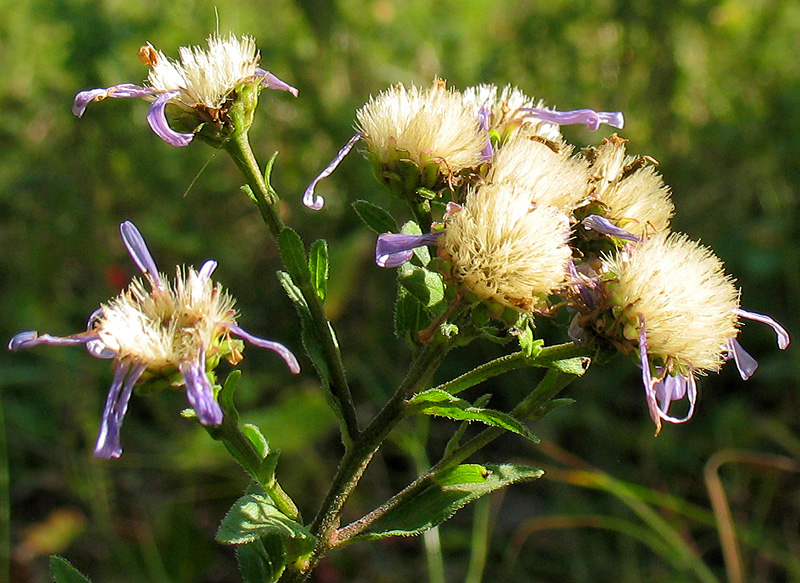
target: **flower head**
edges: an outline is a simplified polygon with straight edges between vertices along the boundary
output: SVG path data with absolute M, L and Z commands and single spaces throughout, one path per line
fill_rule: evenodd
M 665 185 L 662 178 L 651 165 L 652 159 L 644 157 L 625 156 L 625 140 L 620 138 L 616 134 L 597 147 L 586 150 L 585 154 L 591 163 L 589 170 L 592 191 L 590 199 L 596 203 L 592 209 L 615 225 L 627 231 L 636 238 L 643 238 L 656 233 L 668 231 L 671 218 L 674 212 L 674 206 L 671 201 L 669 188 Z
M 569 227 L 567 216 L 556 208 L 534 204 L 527 189 L 508 183 L 482 186 L 470 192 L 462 208 L 453 212 L 446 220 L 444 234 L 437 239 L 445 265 L 449 266 L 449 276 L 481 300 L 489 301 L 520 310 L 533 310 L 546 304 L 547 296 L 564 282 L 571 252 L 568 245 Z
M 710 250 L 680 234 L 661 232 L 636 244 L 628 245 L 617 254 L 603 261 L 600 276 L 590 284 L 578 282 L 575 306 L 579 313 L 574 324 L 624 353 L 638 356 L 649 410 L 658 432 L 663 419 L 677 424 L 692 417 L 697 393 L 694 375 L 717 371 L 726 360 L 735 359 L 744 379 L 755 370 L 756 363 L 737 342 L 741 317 L 765 322 L 776 330 L 781 348 L 788 346 L 789 338 L 785 330 L 771 318 L 739 309 L 739 292 L 730 276 L 725 274 L 722 263 Z M 670 403 L 686 396 L 689 401 L 689 412 L 679 419 L 669 415 Z
M 247 128 L 233 128 L 228 114 L 234 102 L 247 100 L 246 117 L 249 126 L 257 99 L 257 92 L 263 87 L 288 91 L 297 96 L 297 90 L 258 66 L 259 56 L 253 38 L 246 36 L 238 38 L 231 34 L 226 37 L 211 35 L 208 39 L 208 50 L 197 47 L 183 47 L 179 48 L 180 62 L 170 59 L 149 44 L 140 48 L 139 57 L 150 69 L 145 87 L 127 83 L 105 88 L 87 90 L 76 94 L 72 113 L 81 118 L 89 103 L 107 98 L 142 97 L 152 101 L 147 120 L 154 132 L 172 146 L 187 146 L 205 124 L 215 129 L 211 134 L 218 134 Z M 168 104 L 176 107 L 179 113 L 174 119 L 193 131 L 184 133 L 173 130 L 167 121 L 165 109 Z M 243 91 L 243 87 L 252 87 L 252 91 Z
M 16 350 L 41 344 L 60 345 L 84 344 L 93 356 L 113 359 L 114 378 L 108 396 L 94 453 L 100 458 L 119 457 L 122 451 L 119 442 L 119 432 L 131 393 L 137 383 L 153 376 L 173 379 L 176 373 L 200 422 L 205 425 L 220 425 L 224 415 L 215 398 L 213 386 L 208 374 L 223 357 L 235 364 L 241 359 L 239 347 L 231 338 L 231 334 L 244 338 L 255 345 L 275 351 L 282 357 L 292 372 L 299 373 L 299 366 L 293 354 L 279 343 L 254 337 L 237 325 L 233 299 L 222 287 L 210 280 L 217 262 L 208 260 L 198 272 L 192 268 L 178 269 L 173 282 L 159 273 L 140 233 L 131 222 L 121 224 L 122 238 L 131 256 L 144 275 L 148 285 L 137 278 L 118 296 L 101 306 L 90 318 L 86 332 L 61 338 L 29 331 L 18 334 L 9 342 L 9 349 Z
M 587 165 L 585 161 L 561 153 L 557 153 L 541 142 L 523 137 L 517 137 L 500 147 L 495 154 L 486 177 L 486 182 L 491 184 L 510 183 L 529 191 L 531 201 L 539 205 L 556 207 L 569 213 L 585 199 L 588 189 Z

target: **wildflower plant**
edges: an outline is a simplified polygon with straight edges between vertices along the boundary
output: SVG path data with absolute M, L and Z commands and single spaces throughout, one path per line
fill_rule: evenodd
M 619 353 L 640 367 L 647 409 L 659 433 L 663 422 L 688 422 L 696 407 L 699 377 L 733 359 L 746 380 L 758 366 L 737 342 L 742 318 L 765 322 L 775 330 L 781 350 L 790 344 L 787 332 L 770 317 L 742 310 L 739 290 L 711 250 L 669 229 L 674 206 L 651 157 L 627 155 L 625 140 L 614 133 L 597 146 L 578 149 L 563 138 L 560 126 L 577 123 L 598 131 L 604 124 L 623 129 L 623 114 L 585 109 L 558 111 L 528 97 L 517 87 L 476 86 L 461 92 L 438 79 L 426 87 L 395 85 L 371 98 L 354 114 L 355 135 L 308 187 L 303 200 L 310 209 L 323 210 L 324 200 L 314 189 L 358 143 L 384 189 L 409 204 L 408 216 L 396 217 L 375 203 L 356 199 L 352 208 L 376 235 L 376 269 L 398 270 L 394 330 L 406 343 L 413 359 L 404 379 L 368 422 L 360 418 L 370 405 L 355 405 L 336 332 L 324 311 L 329 273 L 327 242 L 318 241 L 309 247 L 284 221 L 270 175 L 275 156 L 261 169 L 247 139 L 261 88 L 298 91 L 260 67 L 253 39 L 211 35 L 207 49 L 182 48 L 179 62 L 145 44 L 139 55 L 150 70 L 145 86 L 127 84 L 79 92 L 72 110 L 80 117 L 90 102 L 113 97 L 142 97 L 152 101 L 147 120 L 157 135 L 173 146 L 187 146 L 196 136 L 229 153 L 244 177 L 245 189 L 275 241 L 285 268 L 276 275 L 297 310 L 306 355 L 338 420 L 344 452 L 315 516 L 307 522 L 276 479 L 277 452 L 269 449 L 270 429 L 240 424 L 233 398 L 239 372 L 221 382 L 214 372 L 221 358 L 236 364 L 242 357 L 243 341 L 275 351 L 294 374 L 300 364 L 283 344 L 254 337 L 239 327 L 232 297 L 210 279 L 217 263 L 177 269 L 174 280 L 160 273 L 139 231 L 129 220 L 121 224 L 122 239 L 143 276 L 90 316 L 87 330 L 64 338 L 24 331 L 10 340 L 9 349 L 83 344 L 92 356 L 111 359 L 114 377 L 101 423 L 94 455 L 107 459 L 120 456 L 120 429 L 131 393 L 169 387 L 185 391 L 191 410 L 187 413 L 224 444 L 253 481 L 223 520 L 216 539 L 235 547 L 245 582 L 304 581 L 325 555 L 354 542 L 420 534 L 444 522 L 460 508 L 497 489 L 542 476 L 540 469 L 506 461 L 472 464 L 468 458 L 506 431 L 535 442 L 529 424 L 564 402 L 555 397 L 595 361 Z M 348 524 L 342 524 L 342 510 L 375 453 L 402 420 L 417 416 L 444 417 L 461 423 L 434 464 L 385 502 Z M 546 369 L 539 383 L 507 412 L 490 408 L 485 397 L 467 391 L 489 378 L 522 367 Z M 434 387 L 432 379 L 449 353 L 473 341 L 502 345 L 508 353 Z M 536 335 L 536 320 L 567 312 L 571 321 L 561 344 L 546 346 Z M 688 399 L 686 414 L 669 413 L 673 401 Z M 483 424 L 482 431 L 468 431 L 468 423 Z

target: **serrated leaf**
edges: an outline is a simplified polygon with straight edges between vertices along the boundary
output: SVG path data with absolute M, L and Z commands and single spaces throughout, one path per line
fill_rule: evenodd
M 421 414 L 444 417 L 455 420 L 468 421 L 478 421 L 488 425 L 501 428 L 518 434 L 536 443 L 540 442 L 537 436 L 531 433 L 526 425 L 511 415 L 495 410 L 476 406 L 441 389 L 431 389 L 414 395 L 409 401 L 409 413 Z
M 278 536 L 286 546 L 289 553 L 298 556 L 311 552 L 315 544 L 315 538 L 304 526 L 293 520 L 278 510 L 268 497 L 257 494 L 246 494 L 237 501 L 225 516 L 215 537 L 220 543 L 233 545 L 246 544 L 267 536 Z
M 387 211 L 381 207 L 365 200 L 357 200 L 351 204 L 353 208 L 365 225 L 378 234 L 398 231 L 398 226 L 393 216 Z
M 444 298 L 444 285 L 442 277 L 439 273 L 433 272 L 425 268 L 406 263 L 398 269 L 398 282 L 409 292 L 427 309 L 441 312 L 444 308 L 443 302 Z
M 282 230 L 278 237 L 278 242 L 284 264 L 288 272 L 296 284 L 301 286 L 306 282 L 311 281 L 311 273 L 308 266 L 304 245 L 299 235 L 293 230 L 287 227 Z
M 317 240 L 312 245 L 309 255 L 308 264 L 311 275 L 312 284 L 318 296 L 324 301 L 327 294 L 327 285 L 329 274 L 328 249 L 326 240 Z
M 397 300 L 395 306 L 395 333 L 399 338 L 412 337 L 418 332 L 430 326 L 432 319 L 426 312 L 423 306 L 416 298 L 403 288 L 399 286 Z
M 72 566 L 67 560 L 59 556 L 51 555 L 49 563 L 50 571 L 50 575 L 55 583 L 91 583 L 89 579 Z
M 576 357 L 567 359 L 557 360 L 550 363 L 547 366 L 567 374 L 579 376 L 583 375 L 589 367 L 591 360 L 587 357 Z
M 540 478 L 544 471 L 534 468 L 510 464 L 494 465 L 463 464 L 442 472 L 420 484 L 416 491 L 374 523 L 364 532 L 353 538 L 357 540 L 369 540 L 385 538 L 391 536 L 411 536 L 419 534 L 447 520 L 460 508 L 484 495 L 514 483 Z

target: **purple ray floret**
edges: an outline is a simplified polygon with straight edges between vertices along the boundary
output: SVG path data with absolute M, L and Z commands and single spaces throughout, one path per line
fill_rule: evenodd
M 120 224 L 121 237 L 133 261 L 151 283 L 158 289 L 163 290 L 165 286 L 161 278 L 154 260 L 141 234 L 132 222 L 126 221 Z
M 390 268 L 397 267 L 409 261 L 413 255 L 413 249 L 433 243 L 445 232 L 443 231 L 438 231 L 420 235 L 416 235 L 389 233 L 380 234 L 376 242 L 375 259 L 376 263 L 379 267 Z
M 600 215 L 593 214 L 587 216 L 582 222 L 583 226 L 588 230 L 592 230 L 603 234 L 613 236 L 617 238 L 639 243 L 640 238 L 626 230 L 617 226 L 607 218 Z
M 194 138 L 194 133 L 182 133 L 174 131 L 169 125 L 166 116 L 165 109 L 169 100 L 179 95 L 179 90 L 161 93 L 150 106 L 146 119 L 153 132 L 169 144 L 175 147 L 186 147 Z
M 272 341 L 255 336 L 238 326 L 229 324 L 225 326 L 230 332 L 239 337 L 258 347 L 272 350 L 282 357 L 287 366 L 294 375 L 300 373 L 300 366 L 295 356 L 289 349 L 279 342 Z
M 314 210 L 320 210 L 324 205 L 324 198 L 315 194 L 315 187 L 320 181 L 332 173 L 351 150 L 357 142 L 363 136 L 362 132 L 358 132 L 341 148 L 334 159 L 329 164 L 311 183 L 304 192 L 303 199 L 303 205 Z
M 602 123 L 608 125 L 621 129 L 624 127 L 624 117 L 622 112 L 599 112 L 589 109 L 581 109 L 562 112 L 545 108 L 533 107 L 528 108 L 521 108 L 520 111 L 542 121 L 558 125 L 586 125 L 589 130 L 596 131 Z
M 120 430 L 134 386 L 146 368 L 146 364 L 140 363 L 130 364 L 123 361 L 116 361 L 113 366 L 114 374 L 114 379 L 108 394 L 94 451 L 94 456 L 103 459 L 118 458 L 122 452 L 120 442 Z
M 271 73 L 258 66 L 255 70 L 255 76 L 261 78 L 261 85 L 269 89 L 287 91 L 297 98 L 298 94 L 298 90 L 294 87 L 286 83 Z

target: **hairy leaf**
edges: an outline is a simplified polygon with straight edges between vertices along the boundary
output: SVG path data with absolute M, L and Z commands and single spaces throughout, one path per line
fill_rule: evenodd
M 387 211 L 381 207 L 365 200 L 357 200 L 351 204 L 355 211 L 368 228 L 379 234 L 398 231 L 398 226 L 392 215 Z
M 54 555 L 50 557 L 49 567 L 50 565 L 50 574 L 55 583 L 91 583 L 89 579 L 72 566 L 67 560 L 59 556 Z

